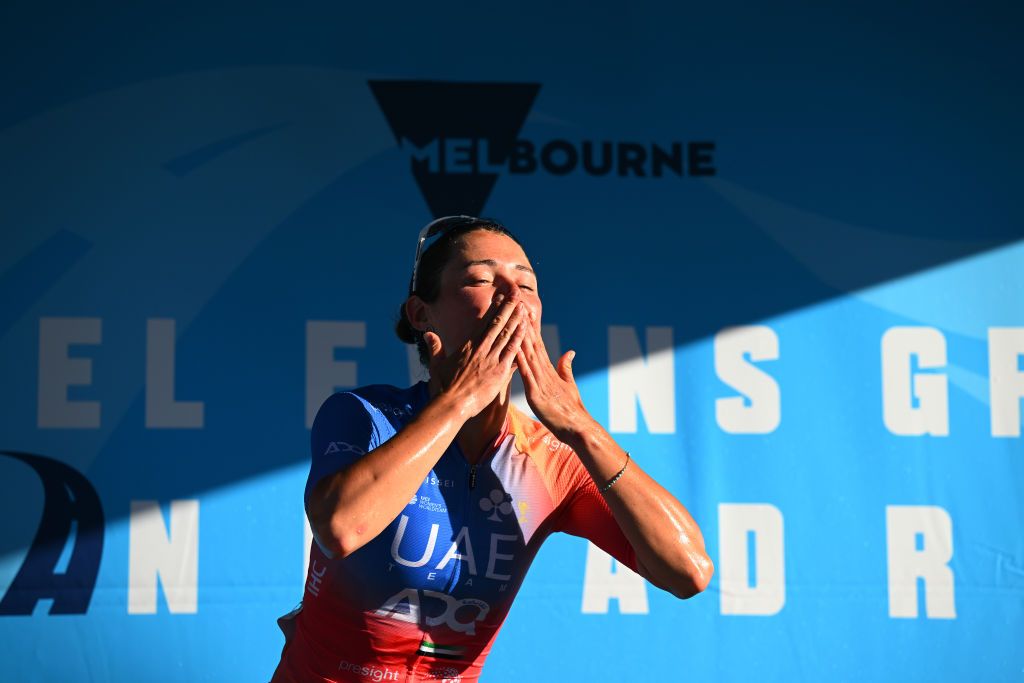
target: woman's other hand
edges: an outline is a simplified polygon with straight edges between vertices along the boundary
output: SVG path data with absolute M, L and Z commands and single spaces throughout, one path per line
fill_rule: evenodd
M 522 377 L 527 401 L 537 418 L 560 439 L 564 440 L 567 435 L 580 428 L 589 416 L 583 404 L 571 367 L 576 352 L 571 350 L 562 355 L 556 367 L 552 364 L 542 338 L 532 321 L 528 320 L 523 326 L 527 328 L 517 356 L 519 371 Z

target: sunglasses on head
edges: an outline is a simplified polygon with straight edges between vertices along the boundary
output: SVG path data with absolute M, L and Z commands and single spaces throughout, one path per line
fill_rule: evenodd
M 416 291 L 418 284 L 417 280 L 419 267 L 423 252 L 429 247 L 428 240 L 432 243 L 438 238 L 454 228 L 476 224 L 485 223 L 479 218 L 466 215 L 453 215 L 438 218 L 430 222 L 420 231 L 416 251 L 410 286 L 410 294 Z

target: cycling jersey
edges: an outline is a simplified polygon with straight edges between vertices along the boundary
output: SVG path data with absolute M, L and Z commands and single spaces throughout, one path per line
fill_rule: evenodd
M 559 441 L 542 425 L 511 406 L 503 428 L 479 463 L 471 466 L 454 441 L 397 516 L 378 536 L 345 558 L 335 558 L 319 541 L 313 542 L 302 604 L 280 621 L 287 641 L 274 681 L 476 681 L 495 637 L 542 541 L 553 532 L 562 531 L 587 538 L 635 571 L 636 556 L 589 475 L 571 448 Z M 330 396 L 319 409 L 311 433 L 312 463 L 305 491 L 307 506 L 311 490 L 320 479 L 338 471 L 391 438 L 425 406 L 430 397 L 427 383 L 421 382 L 405 390 L 377 384 Z

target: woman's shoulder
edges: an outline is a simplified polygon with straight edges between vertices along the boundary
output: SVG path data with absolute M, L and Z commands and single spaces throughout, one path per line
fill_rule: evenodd
M 345 397 L 356 397 L 369 412 L 379 412 L 390 417 L 408 417 L 416 413 L 423 405 L 428 397 L 426 382 L 419 382 L 409 387 L 401 387 L 385 384 L 376 384 L 366 385 L 338 392 L 327 399 L 327 401 L 346 401 Z
M 515 405 L 511 405 L 509 410 L 510 414 L 510 430 L 514 433 L 517 450 L 540 461 L 546 461 L 552 458 L 559 459 L 571 456 L 573 452 L 570 446 L 561 441 L 545 426 L 540 421 L 518 409 Z
M 374 384 L 338 391 L 327 397 L 320 406 L 313 420 L 312 428 L 314 435 L 323 432 L 333 433 L 341 428 L 369 435 L 376 433 L 381 440 L 388 438 L 421 409 L 428 395 L 425 386 L 419 384 L 404 388 L 381 384 Z
M 514 432 L 517 451 L 530 459 L 540 475 L 553 499 L 556 503 L 567 499 L 575 492 L 586 487 L 590 480 L 589 475 L 572 448 L 560 440 L 541 422 L 513 406 L 510 407 L 510 429 Z

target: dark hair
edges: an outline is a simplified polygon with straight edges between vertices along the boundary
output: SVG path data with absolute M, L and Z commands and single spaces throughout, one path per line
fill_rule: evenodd
M 472 221 L 457 225 L 444 233 L 422 253 L 418 269 L 416 288 L 412 289 L 412 278 L 410 274 L 410 295 L 415 294 L 428 303 L 435 302 L 440 294 L 441 273 L 457 249 L 463 245 L 466 234 L 480 230 L 484 230 L 504 235 L 519 244 L 519 240 L 503 225 L 495 220 L 487 218 L 479 218 Z M 413 327 L 407 315 L 404 300 L 399 308 L 399 318 L 395 325 L 395 331 L 399 339 L 408 344 L 416 344 L 421 362 L 425 367 L 429 365 L 430 353 L 422 332 Z

